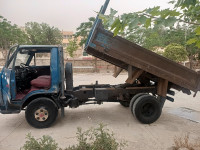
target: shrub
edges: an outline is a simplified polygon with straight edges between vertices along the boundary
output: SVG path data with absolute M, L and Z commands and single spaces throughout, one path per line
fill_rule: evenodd
M 178 62 L 185 61 L 187 58 L 187 52 L 183 46 L 175 43 L 171 43 L 173 44 L 168 45 L 165 50 L 163 54 L 164 56 L 171 60 Z
M 20 150 L 59 150 L 57 149 L 61 150 L 58 147 L 58 145 L 52 137 L 47 135 L 42 136 L 42 138 L 36 139 L 34 139 L 36 138 L 32 136 L 30 132 L 26 137 L 27 140 L 24 145 Z
M 188 134 L 182 137 L 175 137 L 174 142 L 175 145 L 173 149 L 176 150 L 185 149 L 183 148 L 190 150 L 195 150 L 200 149 L 200 139 L 198 139 L 194 142 L 191 142 L 191 141 Z
M 77 136 L 78 142 L 78 144 L 76 145 L 71 146 L 65 149 L 66 150 L 116 150 L 120 149 L 120 150 L 127 145 L 125 141 L 121 142 L 118 143 L 115 138 L 113 132 L 110 133 L 109 129 L 105 128 L 105 125 L 101 124 L 98 125 L 100 126 L 96 128 L 92 128 L 88 130 L 84 131 L 83 132 L 81 128 L 78 128 Z
M 88 130 L 84 131 L 80 128 L 77 129 L 76 137 L 77 137 L 78 144 L 70 146 L 64 150 L 120 150 L 127 145 L 125 141 L 121 142 L 117 142 L 117 141 L 114 136 L 113 132 L 110 132 L 109 129 L 105 128 L 105 125 L 101 124 L 99 124 L 99 127 L 95 128 L 91 128 Z M 36 139 L 29 133 L 26 137 L 27 140 L 21 150 L 63 150 L 60 148 L 58 148 L 58 145 L 52 137 L 45 135 L 42 138 Z

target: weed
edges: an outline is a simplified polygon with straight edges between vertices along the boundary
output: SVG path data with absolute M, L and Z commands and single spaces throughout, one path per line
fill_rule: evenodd
M 42 138 L 36 139 L 34 139 L 36 138 L 32 136 L 31 133 L 28 133 L 26 137 L 27 140 L 24 145 L 20 150 L 56 150 L 60 149 L 58 147 L 58 145 L 52 137 L 47 135 L 42 136 Z
M 178 150 L 182 148 L 184 148 L 190 150 L 200 150 L 200 139 L 195 140 L 195 142 L 191 142 L 189 135 L 188 133 L 187 135 L 186 135 L 182 137 L 175 137 L 174 141 L 175 145 L 174 150 Z
M 127 144 L 125 141 L 119 142 L 118 143 L 116 139 L 114 136 L 113 132 L 110 132 L 109 129 L 105 128 L 105 125 L 101 124 L 98 124 L 100 125 L 96 128 L 91 128 L 85 131 L 82 130 L 82 128 L 78 128 L 77 131 L 76 135 L 78 143 L 79 144 L 70 146 L 64 150 L 122 150 L 123 147 L 127 146 Z M 27 140 L 21 150 L 62 150 L 62 149 L 58 147 L 58 145 L 53 138 L 47 135 L 44 135 L 42 138 L 36 139 L 29 133 L 26 137 Z
M 76 145 L 71 146 L 65 149 L 66 150 L 118 150 L 118 149 L 122 150 L 123 147 L 127 146 L 127 144 L 125 141 L 119 142 L 115 139 L 113 132 L 110 133 L 109 129 L 105 128 L 105 125 L 101 124 L 98 125 L 100 126 L 96 128 L 92 128 L 88 130 L 84 131 L 83 132 L 81 128 L 78 128 L 77 135 L 78 144 Z

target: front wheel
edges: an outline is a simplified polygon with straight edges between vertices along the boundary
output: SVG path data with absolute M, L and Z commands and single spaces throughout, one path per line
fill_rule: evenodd
M 28 123 L 32 126 L 36 128 L 46 128 L 51 126 L 55 121 L 57 117 L 58 113 L 58 109 L 56 105 L 51 99 L 43 97 L 44 98 L 38 98 L 32 101 L 27 107 L 25 114 L 26 119 Z
M 132 107 L 132 112 L 137 119 L 142 123 L 146 124 L 150 124 L 154 122 L 160 117 L 162 110 L 160 106 L 160 104 L 158 100 L 153 96 L 149 95 L 144 95 L 139 97 L 138 97 L 134 103 Z

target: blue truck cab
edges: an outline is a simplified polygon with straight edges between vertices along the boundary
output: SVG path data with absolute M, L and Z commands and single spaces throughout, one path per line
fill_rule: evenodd
M 61 91 L 63 88 L 63 63 L 63 52 L 62 47 L 57 46 L 41 45 L 18 45 L 11 48 L 8 54 L 7 59 L 5 65 L 2 70 L 0 76 L 0 112 L 3 114 L 18 113 L 22 110 L 32 105 L 37 105 L 37 103 L 30 104 L 33 100 L 40 101 L 44 101 L 41 103 L 31 111 L 36 111 L 31 116 L 31 112 L 26 112 L 26 117 L 29 123 L 32 124 L 32 117 L 33 117 L 42 122 L 46 120 L 50 119 L 50 123 L 54 119 L 57 114 L 57 110 L 60 106 L 58 100 L 61 96 Z M 42 59 L 45 54 L 49 59 L 45 65 L 37 63 L 37 58 Z M 49 118 L 50 114 L 48 113 L 55 113 L 54 118 Z M 51 108 L 53 112 L 47 112 Z M 45 125 L 39 127 L 41 127 L 47 126 Z M 38 125 L 35 126 L 38 127 Z

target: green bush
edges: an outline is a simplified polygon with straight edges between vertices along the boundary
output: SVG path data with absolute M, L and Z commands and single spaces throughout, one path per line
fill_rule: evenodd
M 166 48 L 163 54 L 163 55 L 169 59 L 174 61 L 179 62 L 187 60 L 187 52 L 185 48 L 181 45 L 174 43 L 170 44 L 166 47 Z
M 20 150 L 56 150 L 60 149 L 58 147 L 58 145 L 53 138 L 47 135 L 45 135 L 41 138 L 37 139 L 35 139 L 31 134 L 30 132 L 26 137 L 27 140 L 24 145 Z
M 100 125 L 96 128 L 91 128 L 88 130 L 84 131 L 80 128 L 77 129 L 77 131 L 76 135 L 78 144 L 70 146 L 64 150 L 121 150 L 127 145 L 125 141 L 121 142 L 117 142 L 117 141 L 114 136 L 113 132 L 110 132 L 109 129 L 105 128 L 105 125 L 101 124 L 98 124 Z M 27 140 L 21 150 L 61 150 L 63 149 L 59 148 L 57 143 L 49 136 L 43 136 L 42 138 L 36 139 L 29 133 L 26 138 Z
M 105 125 L 101 124 L 98 125 L 100 126 L 96 128 L 92 128 L 88 130 L 84 131 L 83 132 L 81 128 L 78 128 L 77 134 L 78 144 L 76 145 L 71 146 L 65 149 L 66 150 L 116 150 L 120 149 L 120 150 L 127 145 L 125 141 L 121 142 L 118 143 L 115 138 L 113 133 L 111 132 L 110 134 L 109 129 L 106 128 L 105 130 Z

